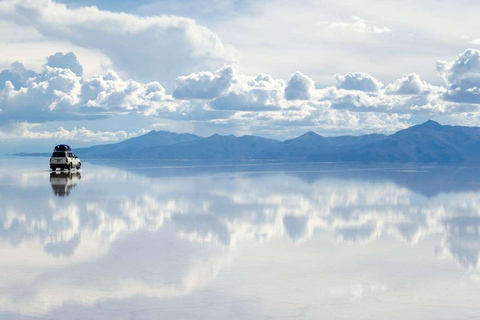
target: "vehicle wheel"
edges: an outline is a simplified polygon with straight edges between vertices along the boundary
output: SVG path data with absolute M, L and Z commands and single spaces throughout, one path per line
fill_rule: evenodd
M 56 167 L 51 167 L 51 171 L 56 171 Z
M 68 171 L 71 171 L 73 167 L 71 162 L 68 166 Z

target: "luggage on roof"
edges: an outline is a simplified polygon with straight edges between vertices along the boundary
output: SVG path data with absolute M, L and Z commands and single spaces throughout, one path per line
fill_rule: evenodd
M 56 146 L 55 147 L 54 151 L 71 151 L 71 150 L 70 146 L 62 144 Z

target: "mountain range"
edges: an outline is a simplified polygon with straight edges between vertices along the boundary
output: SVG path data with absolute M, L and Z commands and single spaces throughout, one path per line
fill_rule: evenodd
M 113 144 L 99 145 L 86 148 L 75 149 L 74 151 L 81 159 L 133 159 L 194 160 L 267 160 L 290 161 L 378 162 L 431 163 L 480 162 L 480 127 L 472 127 L 441 125 L 434 121 L 430 120 L 424 123 L 402 130 L 390 135 L 374 134 L 355 136 L 324 137 L 313 132 L 308 132 L 294 139 L 282 141 L 247 135 L 238 137 L 234 135 L 223 136 L 216 134 L 205 138 L 191 134 L 162 131 L 151 131 L 144 135 Z M 16 155 L 31 156 L 50 156 L 50 153 L 32 154 L 23 153 Z

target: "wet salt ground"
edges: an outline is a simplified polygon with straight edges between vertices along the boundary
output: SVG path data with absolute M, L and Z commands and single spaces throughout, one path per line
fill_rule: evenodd
M 121 163 L 86 163 L 80 172 L 50 174 L 38 159 L 17 158 L 0 160 L 0 319 L 345 319 L 456 319 L 480 317 L 479 229 L 480 221 L 480 167 L 388 166 L 377 167 L 325 164 L 275 164 Z

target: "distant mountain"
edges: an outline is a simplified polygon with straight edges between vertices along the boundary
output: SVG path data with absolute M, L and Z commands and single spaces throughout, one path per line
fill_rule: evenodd
M 391 135 L 384 139 L 350 151 L 339 156 L 343 161 L 382 162 L 427 162 L 450 163 L 468 161 L 480 161 L 480 127 L 469 127 L 440 125 L 436 122 L 430 120 L 422 124 L 414 126 Z
M 284 141 L 280 141 L 254 136 L 223 136 L 216 134 L 205 138 L 190 134 L 180 134 L 164 131 L 152 131 L 144 135 L 113 144 L 101 145 L 74 150 L 77 155 L 84 159 L 110 158 L 115 159 L 155 159 L 174 160 L 178 159 L 199 160 L 266 160 L 289 161 L 329 161 L 362 162 L 441 163 L 480 162 L 480 128 L 442 125 L 430 120 L 420 125 L 416 125 L 388 136 L 377 134 L 354 136 L 324 137 L 313 132 L 308 132 L 296 138 Z M 17 154 L 45 156 L 50 153 L 39 154 Z
M 273 145 L 277 145 L 282 143 L 278 141 L 254 136 L 245 136 L 237 137 L 233 135 L 223 136 L 216 134 L 206 138 L 201 138 L 197 140 L 181 142 L 174 144 L 163 146 L 152 146 L 138 151 L 134 153 L 130 152 L 125 152 L 123 156 L 129 158 L 154 159 L 186 159 L 209 160 L 245 160 L 252 159 L 255 154 L 262 152 L 262 150 L 269 148 Z
M 284 141 L 283 143 L 271 147 L 261 152 L 257 153 L 254 157 L 258 159 L 306 160 L 338 160 L 339 155 L 354 148 L 359 148 L 374 142 L 380 141 L 386 138 L 386 135 L 374 134 L 359 136 L 324 137 L 315 133 L 310 131 L 294 139 Z
M 183 133 L 181 134 L 165 131 L 151 131 L 144 135 L 132 138 L 118 143 L 112 144 L 92 146 L 93 147 L 75 149 L 75 153 L 80 157 L 87 158 L 122 158 L 128 155 L 133 156 L 141 150 L 156 147 L 163 147 L 179 143 L 195 141 L 204 139 L 196 135 Z

